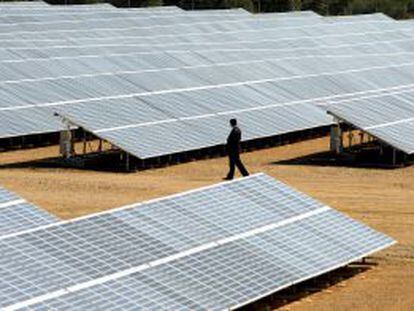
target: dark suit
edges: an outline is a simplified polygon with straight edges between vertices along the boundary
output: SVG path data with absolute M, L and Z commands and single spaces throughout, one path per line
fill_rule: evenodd
M 240 148 L 241 134 L 241 130 L 236 126 L 234 126 L 231 131 L 227 139 L 227 150 L 229 158 L 229 171 L 226 179 L 233 179 L 236 165 L 240 172 L 244 176 L 248 176 L 249 174 L 241 161 L 240 157 L 240 153 L 241 147 Z

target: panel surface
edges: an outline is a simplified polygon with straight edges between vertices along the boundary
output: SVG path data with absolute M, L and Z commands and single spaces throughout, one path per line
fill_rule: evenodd
M 111 308 L 120 309 L 169 309 L 169 305 L 181 309 L 219 310 L 237 307 L 288 286 L 339 267 L 393 244 L 393 240 L 264 174 L 257 174 L 246 178 L 207 187 L 176 195 L 52 225 L 42 228 L 0 238 L 0 250 L 3 255 L 0 261 L 0 269 L 4 274 L 0 288 L 0 304 L 10 310 L 26 307 L 53 309 Z
M 133 95 L 108 97 L 97 100 L 81 100 L 71 105 L 48 106 L 75 124 L 106 140 L 137 157 L 143 159 L 200 149 L 224 144 L 228 130 L 227 126 L 229 118 L 238 118 L 244 131 L 244 140 L 258 139 L 328 125 L 332 122 L 324 111 L 316 106 L 332 99 L 351 94 L 362 96 L 366 92 L 409 85 L 414 81 L 413 64 L 408 56 L 394 58 L 394 64 L 386 64 L 389 59 L 381 57 L 368 58 L 364 57 L 346 58 L 346 62 L 340 62 L 338 58 L 327 59 L 319 66 L 320 59 L 314 58 L 299 60 L 289 60 L 240 63 L 236 65 L 209 66 L 186 69 L 186 77 L 193 76 L 192 80 L 177 80 L 173 82 L 166 78 L 164 88 L 174 84 L 169 91 L 139 92 Z M 148 79 L 144 88 L 161 87 L 157 83 L 151 86 Z M 211 69 L 217 75 L 209 82 L 203 82 L 212 75 Z M 392 75 L 392 79 L 379 78 Z M 237 77 L 232 71 L 240 73 Z M 163 79 L 155 79 L 158 83 Z
M 11 192 L 0 186 L 0 236 L 3 236 L 49 224 L 57 221 L 57 219 L 48 213 L 42 210 Z

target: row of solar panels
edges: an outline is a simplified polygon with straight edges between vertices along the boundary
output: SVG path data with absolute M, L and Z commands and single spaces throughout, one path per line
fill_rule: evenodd
M 89 26 L 87 27 L 80 22 L 81 29 L 60 29 L 55 25 L 56 28 L 49 28 L 44 31 L 23 31 L 18 28 L 14 27 L 14 31 L 5 31 L 0 34 L 0 38 L 12 41 L 20 38 L 29 41 L 34 41 L 38 38 L 43 40 L 48 39 L 60 40 L 60 41 L 79 38 L 94 38 L 101 40 L 112 37 L 120 39 L 124 37 L 130 38 L 137 37 L 145 37 L 149 40 L 153 40 L 153 43 L 163 43 L 156 38 L 172 36 L 178 36 L 177 41 L 189 36 L 202 35 L 200 39 L 209 34 L 218 40 L 221 36 L 213 36 L 216 34 L 239 34 L 242 36 L 246 36 L 266 30 L 274 32 L 276 27 L 281 27 L 286 33 L 276 33 L 274 39 L 288 38 L 294 36 L 307 36 L 329 34 L 338 34 L 335 29 L 340 28 L 339 24 L 354 26 L 353 31 L 382 31 L 413 27 L 408 23 L 399 23 L 391 21 L 375 20 L 346 20 L 333 23 L 321 18 L 298 17 L 288 18 L 266 18 L 251 16 L 233 16 L 233 20 L 228 21 L 229 16 L 223 15 L 220 19 L 216 16 L 202 16 L 207 20 L 203 21 L 199 21 L 200 18 L 198 14 L 193 13 L 188 17 L 184 16 L 186 23 L 178 23 L 176 17 L 171 17 L 170 23 L 159 24 L 150 26 L 132 25 L 126 28 L 115 21 L 108 25 L 104 24 L 99 24 L 95 27 Z M 322 32 L 311 31 L 320 28 Z M 302 28 L 307 25 L 311 28 Z M 131 23 L 136 23 L 134 18 Z M 192 21 L 188 19 L 192 16 Z M 140 17 L 135 19 L 139 21 Z
M 213 310 L 234 309 L 284 288 L 335 269 L 392 245 L 394 240 L 263 174 L 258 174 L 243 179 L 211 186 L 168 197 L 116 209 L 68 221 L 59 221 L 42 226 L 11 234 L 0 236 L 0 309 L 5 310 L 60 310 L 111 309 L 122 310 Z
M 330 124 L 331 120 L 316 104 L 334 97 L 411 85 L 413 81 L 411 56 L 414 47 L 412 26 L 394 21 L 377 14 L 370 17 L 335 18 L 325 19 L 315 14 L 277 14 L 266 18 L 251 16 L 241 10 L 227 12 L 185 13 L 169 14 L 156 25 L 142 26 L 140 22 L 152 20 L 147 16 L 128 19 L 133 25 L 127 32 L 121 18 L 110 19 L 113 32 L 102 29 L 102 22 L 96 28 L 82 21 L 75 23 L 89 28 L 83 32 L 76 29 L 65 31 L 66 24 L 53 23 L 53 30 L 45 30 L 16 28 L 12 34 L 4 34 L 0 43 L 9 47 L 0 49 L 0 60 L 5 69 L 1 76 L 0 89 L 3 99 L 0 108 L 0 138 L 61 130 L 61 121 L 52 115 L 57 112 L 79 125 L 140 158 L 146 158 L 223 144 L 228 117 L 242 118 L 247 139 L 260 138 Z M 159 139 L 165 131 L 170 134 L 169 144 L 162 144 Z M 378 79 L 378 74 L 390 75 L 391 79 Z

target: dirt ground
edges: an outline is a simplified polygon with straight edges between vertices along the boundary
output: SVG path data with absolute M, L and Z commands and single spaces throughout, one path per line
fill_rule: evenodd
M 265 172 L 349 215 L 397 239 L 399 243 L 369 259 L 370 264 L 354 273 L 337 273 L 332 277 L 317 279 L 311 287 L 298 288 L 298 292 L 290 292 L 261 301 L 251 306 L 257 309 L 280 308 L 284 310 L 412 310 L 414 306 L 414 166 L 396 169 L 362 168 L 330 165 L 329 160 L 322 164 L 306 165 L 297 163 L 299 158 L 326 151 L 328 147 L 328 137 L 244 154 L 243 159 L 251 172 Z M 204 160 L 162 168 L 127 174 L 59 168 L 43 168 L 23 162 L 57 156 L 58 147 L 47 147 L 35 149 L 0 153 L 0 183 L 57 216 L 66 219 L 202 186 L 219 182 L 226 172 L 227 162 L 225 158 Z M 6 165 L 20 163 L 17 167 L 11 168 Z

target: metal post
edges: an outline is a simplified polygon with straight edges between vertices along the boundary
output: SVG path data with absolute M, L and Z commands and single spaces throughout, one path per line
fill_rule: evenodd
M 103 143 L 102 139 L 99 139 L 98 151 L 101 152 L 102 152 L 103 148 Z
M 87 151 L 86 135 L 86 131 L 83 131 L 83 154 L 85 155 Z
M 395 166 L 396 166 L 396 160 L 397 152 L 395 148 L 393 148 L 392 153 L 392 165 Z
M 130 171 L 130 162 L 129 153 L 125 153 L 126 167 L 126 171 Z
M 352 130 L 349 130 L 348 135 L 349 145 L 349 149 L 353 148 L 352 147 L 353 141 L 353 134 Z
M 63 158 L 68 159 L 74 154 L 73 142 L 71 129 L 69 121 L 63 120 L 64 126 L 65 129 L 60 132 L 60 154 L 61 154 Z
M 340 120 L 336 119 L 336 124 L 332 125 L 331 128 L 330 151 L 335 153 L 338 154 L 342 153 L 343 149 L 342 132 L 341 126 L 339 121 Z
M 365 138 L 364 132 L 360 132 L 360 144 L 363 144 L 364 142 L 364 136 Z

